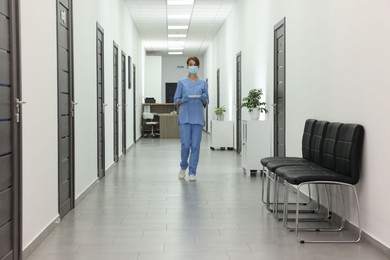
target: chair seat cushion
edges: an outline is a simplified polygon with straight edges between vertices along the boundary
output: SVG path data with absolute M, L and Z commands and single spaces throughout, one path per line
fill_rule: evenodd
M 293 169 L 289 170 L 280 168 L 279 171 L 280 177 L 284 179 L 289 183 L 294 185 L 298 185 L 304 182 L 321 181 L 327 181 L 340 182 L 352 184 L 356 184 L 356 182 L 353 178 L 343 175 L 331 170 L 325 168 L 321 169 Z
M 304 158 L 300 157 L 265 157 L 267 158 L 262 158 L 261 160 L 261 164 L 265 167 L 266 167 L 268 163 L 272 161 L 284 160 L 288 159 L 291 160 L 301 160 Z
M 315 164 L 311 165 L 297 165 L 283 166 L 276 169 L 274 173 L 279 177 L 283 177 L 284 173 L 291 171 L 295 171 L 312 170 L 321 170 L 325 169 L 325 168 Z
M 266 166 L 269 171 L 271 172 L 275 172 L 276 169 L 280 167 L 287 166 L 308 166 L 306 165 L 312 166 L 316 165 L 315 163 L 305 159 L 301 158 L 294 159 L 290 159 L 286 158 L 287 159 L 274 161 L 269 162 Z

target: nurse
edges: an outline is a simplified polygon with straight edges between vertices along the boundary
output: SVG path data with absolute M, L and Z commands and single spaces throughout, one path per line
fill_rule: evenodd
M 179 113 L 178 122 L 180 131 L 181 151 L 181 158 L 179 176 L 178 174 L 179 179 L 184 179 L 188 167 L 189 169 L 189 181 L 196 181 L 196 171 L 199 159 L 200 146 L 202 135 L 202 130 L 205 124 L 204 109 L 207 105 L 209 101 L 208 90 L 208 86 L 207 82 L 199 78 L 197 74 L 200 64 L 198 57 L 189 57 L 187 61 L 188 76 L 178 81 L 177 88 L 174 97 L 174 101 L 177 106 L 179 106 Z

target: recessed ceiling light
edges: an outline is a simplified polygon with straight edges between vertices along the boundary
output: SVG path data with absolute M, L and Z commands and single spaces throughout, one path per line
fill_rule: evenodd
M 183 30 L 181 29 L 186 30 L 188 29 L 188 25 L 172 25 L 168 26 L 168 29 L 171 30 Z
M 192 5 L 194 4 L 194 0 L 167 0 L 167 5 Z
M 188 35 L 184 34 L 168 34 L 168 37 L 171 38 L 184 38 Z
M 191 15 L 189 14 L 185 14 L 187 15 L 169 15 L 167 16 L 169 20 L 170 19 L 190 19 Z
M 184 53 L 182 52 L 168 52 L 169 55 L 181 55 Z

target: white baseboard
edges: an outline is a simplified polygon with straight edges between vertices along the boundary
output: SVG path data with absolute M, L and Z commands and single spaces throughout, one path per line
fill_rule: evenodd
M 35 250 L 47 237 L 59 224 L 60 222 L 59 216 L 58 216 L 30 243 L 23 251 L 22 254 L 22 259 L 24 260 L 28 258 Z
M 99 181 L 97 178 L 96 180 L 91 183 L 90 186 L 85 189 L 84 192 L 81 193 L 75 200 L 75 207 L 77 207 L 77 206 L 91 191 L 95 188 Z

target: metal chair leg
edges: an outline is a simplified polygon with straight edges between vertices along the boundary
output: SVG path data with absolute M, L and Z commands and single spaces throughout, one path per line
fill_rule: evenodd
M 300 243 L 355 243 L 361 241 L 361 236 L 362 230 L 361 232 L 360 213 L 360 209 L 358 197 L 356 189 L 353 185 L 345 183 L 326 181 L 321 182 L 313 182 L 303 183 L 298 186 L 298 191 L 301 186 L 306 184 L 313 183 L 329 185 L 338 185 L 341 196 L 343 210 L 342 222 L 340 228 L 327 228 L 305 229 L 299 228 L 299 217 L 298 212 L 299 208 L 299 204 L 297 204 L 296 213 L 296 226 L 295 224 L 296 240 Z M 346 186 L 350 188 L 354 191 L 354 194 L 356 202 L 356 206 L 358 222 L 358 237 L 354 240 L 303 240 L 299 238 L 299 231 L 313 231 L 340 232 L 344 228 L 345 216 L 345 206 L 346 208 L 344 197 L 340 186 Z M 297 194 L 298 198 L 299 196 L 298 192 Z

